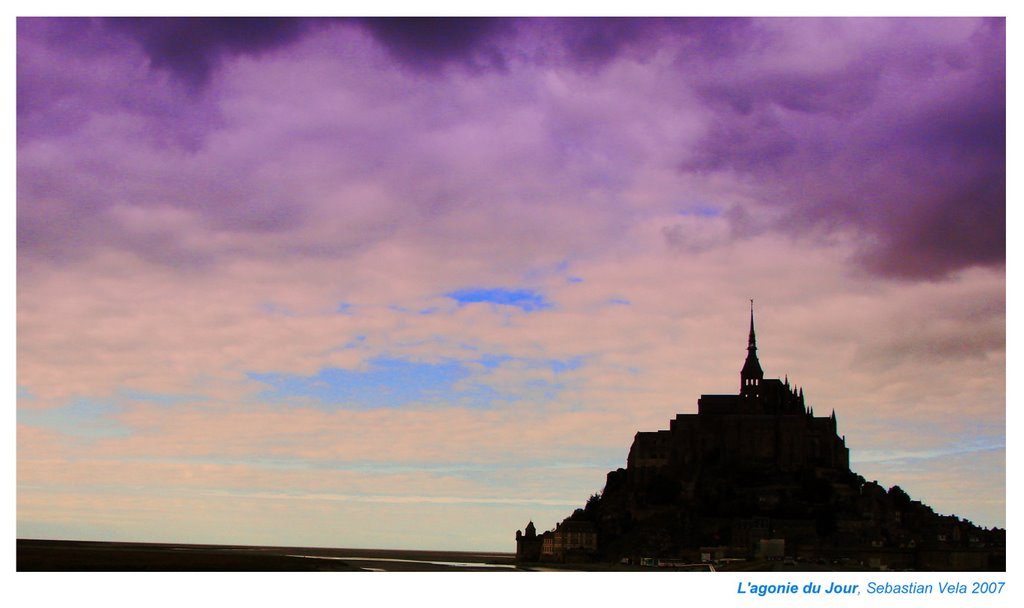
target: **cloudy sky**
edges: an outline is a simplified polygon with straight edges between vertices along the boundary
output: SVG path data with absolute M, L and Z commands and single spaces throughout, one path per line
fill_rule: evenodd
M 755 300 L 761 363 L 768 377 L 789 377 L 821 416 L 835 410 L 856 472 L 983 526 L 1005 525 L 1005 22 L 999 19 L 343 20 L 18 19 L 17 26 L 17 535 L 28 537 L 512 551 L 515 531 L 531 520 L 548 529 L 602 488 L 607 471 L 623 466 L 634 432 L 664 429 L 675 414 L 694 412 L 699 394 L 738 392 L 751 297 Z

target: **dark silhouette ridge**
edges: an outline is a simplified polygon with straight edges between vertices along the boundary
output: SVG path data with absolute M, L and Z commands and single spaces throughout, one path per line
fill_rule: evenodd
M 712 561 L 721 559 L 766 560 L 793 558 L 843 569 L 861 567 L 932 570 L 1005 570 L 1005 529 L 987 530 L 955 516 L 939 515 L 897 486 L 887 489 L 850 471 L 845 436 L 837 435 L 837 413 L 819 417 L 806 404 L 803 389 L 790 386 L 789 379 L 765 379 L 758 357 L 752 303 L 746 362 L 741 366 L 739 394 L 700 396 L 697 414 L 677 414 L 667 430 L 636 433 L 625 467 L 608 473 L 605 488 L 550 531 L 538 535 L 533 522 L 516 534 L 518 562 L 624 562 L 632 564 Z

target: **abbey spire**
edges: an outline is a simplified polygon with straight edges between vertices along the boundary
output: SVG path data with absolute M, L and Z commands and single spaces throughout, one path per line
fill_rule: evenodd
M 747 356 L 741 372 L 741 389 L 740 394 L 744 396 L 757 396 L 760 392 L 760 384 L 763 379 L 764 375 L 756 354 L 756 338 L 754 326 L 753 305 L 753 300 L 751 300 L 750 315 L 750 327 L 748 339 Z

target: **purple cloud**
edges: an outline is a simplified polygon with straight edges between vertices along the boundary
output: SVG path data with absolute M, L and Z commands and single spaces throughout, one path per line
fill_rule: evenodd
M 196 99 L 184 100 L 176 87 L 170 87 L 146 68 L 146 58 L 128 38 L 113 33 L 98 19 L 55 19 L 21 18 L 17 22 L 18 38 L 17 61 L 17 130 L 19 147 L 30 141 L 41 139 L 57 140 L 74 134 L 97 116 L 119 113 L 144 117 L 146 123 L 137 135 L 150 141 L 156 146 L 177 146 L 195 150 L 205 134 L 218 122 L 217 107 L 208 100 Z
M 298 18 L 222 17 L 130 18 L 119 17 L 105 19 L 105 25 L 113 30 L 122 32 L 139 43 L 155 67 L 167 69 L 192 87 L 199 88 L 206 84 L 212 71 L 223 56 L 231 55 L 256 55 L 294 42 L 315 24 L 322 21 Z
M 860 244 L 853 262 L 880 276 L 930 279 L 976 265 L 1001 265 L 1005 256 L 1005 36 L 1004 20 L 938 19 L 396 19 L 201 19 L 20 19 L 18 25 L 19 244 L 24 255 L 58 259 L 76 256 L 98 245 L 121 247 L 176 264 L 198 262 L 222 252 L 260 249 L 254 240 L 204 239 L 219 246 L 199 253 L 181 230 L 268 236 L 264 250 L 333 256 L 407 228 L 439 235 L 477 222 L 464 219 L 486 199 L 495 216 L 516 218 L 500 227 L 508 234 L 539 234 L 562 257 L 574 246 L 594 246 L 631 213 L 627 197 L 664 201 L 678 199 L 677 184 L 646 185 L 650 172 L 674 164 L 680 179 L 731 186 L 702 196 L 720 199 L 734 239 L 774 230 L 801 235 L 852 234 Z M 181 212 L 179 230 L 131 232 L 111 215 L 116 206 Z M 327 241 L 312 234 L 329 207 L 360 217 Z M 535 202 L 548 201 L 544 212 L 587 218 L 593 243 L 580 242 L 567 223 L 551 225 Z M 731 185 L 744 189 L 746 202 L 735 204 Z M 434 75 L 429 80 L 410 77 L 403 68 Z M 464 244 L 487 248 L 502 238 Z
M 780 212 L 777 221 L 763 229 L 856 230 L 864 241 L 858 261 L 871 272 L 890 277 L 933 278 L 973 265 L 1000 265 L 1005 260 L 1005 34 L 1003 21 L 870 20 L 853 24 L 859 28 L 887 33 L 885 40 L 851 51 L 838 62 L 825 51 L 823 61 L 788 54 L 785 28 L 759 40 L 764 58 L 709 77 L 698 89 L 715 116 L 707 136 L 681 166 L 684 171 L 730 171 L 751 179 L 765 206 Z M 827 19 L 819 24 L 842 33 L 848 22 Z M 927 36 L 933 28 L 939 36 Z

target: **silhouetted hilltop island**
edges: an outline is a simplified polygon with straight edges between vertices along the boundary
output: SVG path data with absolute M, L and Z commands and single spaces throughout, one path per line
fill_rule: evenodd
M 874 568 L 938 570 L 1005 570 L 1005 529 L 987 530 L 955 516 L 939 515 L 895 485 L 887 490 L 851 471 L 845 437 L 837 435 L 837 415 L 817 416 L 804 400 L 803 390 L 791 387 L 787 379 L 765 379 L 758 359 L 752 306 L 748 345 L 737 394 L 700 396 L 697 414 L 677 414 L 667 430 L 636 433 L 625 467 L 608 473 L 605 488 L 550 531 L 538 535 L 533 522 L 516 534 L 518 562 L 608 562 L 651 563 L 655 559 L 697 562 L 728 558 L 767 559 L 797 558 L 823 564 L 860 564 Z

